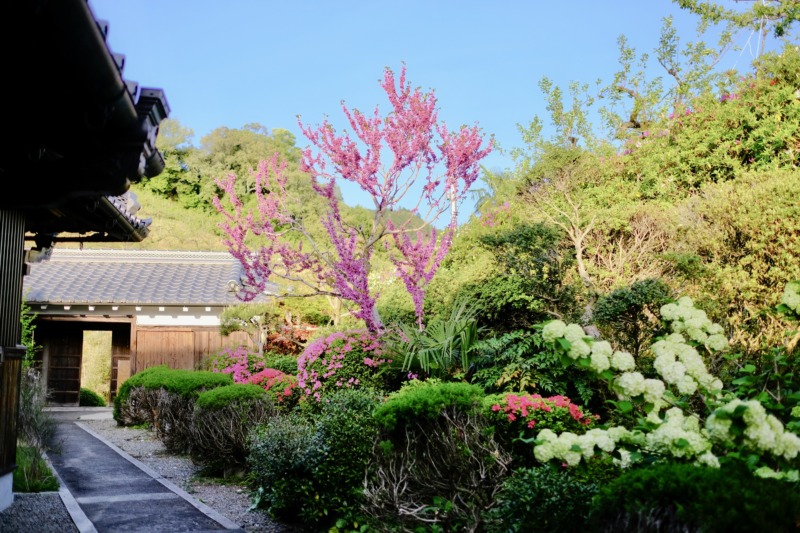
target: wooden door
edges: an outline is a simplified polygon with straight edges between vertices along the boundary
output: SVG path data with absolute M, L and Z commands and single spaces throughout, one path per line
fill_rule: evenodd
M 60 405 L 79 405 L 80 381 L 83 340 L 83 332 L 76 328 L 58 328 L 60 333 L 49 338 L 48 349 L 49 360 L 47 373 L 48 389 L 50 396 L 49 403 Z

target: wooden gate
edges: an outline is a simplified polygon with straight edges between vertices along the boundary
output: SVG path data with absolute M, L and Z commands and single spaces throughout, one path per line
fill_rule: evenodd
M 47 371 L 47 385 L 50 396 L 49 403 L 59 405 L 78 405 L 79 401 L 83 338 L 83 332 L 79 329 L 60 326 L 58 335 L 52 335 L 46 348 L 48 364 Z

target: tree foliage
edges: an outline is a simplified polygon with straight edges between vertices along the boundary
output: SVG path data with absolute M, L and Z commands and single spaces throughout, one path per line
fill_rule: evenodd
M 235 173 L 216 181 L 225 194 L 227 205 L 218 196 L 213 202 L 225 218 L 222 225 L 229 251 L 243 264 L 247 285 L 242 297 L 251 299 L 274 277 L 302 286 L 310 293 L 338 297 L 355 305 L 354 315 L 375 332 L 384 327 L 376 308 L 376 295 L 369 285 L 372 258 L 377 244 L 392 245 L 390 259 L 413 299 L 418 322 L 422 321 L 424 291 L 450 246 L 456 226 L 458 205 L 479 175 L 479 161 L 492 150 L 492 142 L 486 146 L 477 126 L 463 126 L 454 132 L 438 119 L 437 101 L 433 92 L 425 93 L 407 84 L 404 66 L 398 78 L 387 67 L 381 85 L 388 97 L 392 111 L 382 117 L 377 107 L 372 115 L 342 107 L 353 133 L 338 134 L 327 119 L 315 128 L 300 123 L 301 130 L 317 151 L 307 148 L 302 153 L 301 170 L 309 175 L 312 189 L 325 206 L 321 218 L 326 240 L 314 239 L 302 218 L 298 217 L 287 200 L 290 188 L 286 161 L 278 155 L 261 162 L 247 190 L 255 196 L 257 207 L 248 208 Z M 343 217 L 337 190 L 338 178 L 356 184 L 373 200 L 375 210 L 369 225 L 356 227 Z M 417 195 L 410 212 L 422 218 L 425 226 L 413 227 L 413 217 L 398 223 L 388 216 Z M 449 211 L 450 221 L 442 232 L 435 230 L 433 223 Z

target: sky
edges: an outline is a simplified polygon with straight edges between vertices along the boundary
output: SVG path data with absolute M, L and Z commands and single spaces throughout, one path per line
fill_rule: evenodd
M 296 136 L 299 148 L 308 145 L 298 126 L 298 115 L 304 124 L 317 125 L 327 117 L 337 129 L 347 128 L 340 104 L 367 112 L 389 106 L 379 81 L 386 66 L 398 73 L 405 63 L 409 84 L 436 93 L 440 117 L 452 130 L 461 125 L 478 125 L 486 137 L 493 136 L 499 148 L 481 162 L 489 171 L 498 172 L 514 167 L 509 151 L 523 145 L 518 125 L 527 125 L 537 115 L 547 123 L 546 103 L 537 83 L 546 76 L 565 89 L 571 81 L 594 83 L 598 78 L 609 82 L 619 64 L 617 39 L 622 33 L 639 53 L 655 51 L 663 18 L 672 15 L 682 43 L 696 39 L 696 17 L 669 0 L 575 0 L 571 1 L 497 0 L 310 1 L 234 0 L 88 0 L 97 18 L 109 22 L 108 42 L 113 52 L 126 55 L 123 77 L 144 87 L 164 89 L 170 108 L 170 117 L 193 131 L 196 147 L 202 137 L 218 127 L 240 128 L 249 123 L 288 130 Z M 753 36 L 749 47 L 725 57 L 724 68 L 748 68 L 758 36 Z M 347 203 L 365 203 L 344 191 Z

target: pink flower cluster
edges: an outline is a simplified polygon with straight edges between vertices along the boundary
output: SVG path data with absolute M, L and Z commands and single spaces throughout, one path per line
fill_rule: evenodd
M 247 383 L 253 372 L 249 360 L 249 355 L 245 347 L 240 346 L 233 350 L 228 349 L 222 350 L 222 358 L 215 361 L 212 370 L 215 372 L 220 372 L 232 375 L 234 383 Z M 253 365 L 256 371 L 263 369 L 263 362 L 257 362 Z M 226 363 L 226 366 L 221 366 Z
M 377 335 L 364 329 L 345 332 L 337 332 L 311 342 L 298 359 L 298 385 L 306 396 L 320 401 L 322 392 L 329 387 L 346 388 L 357 387 L 374 375 L 376 370 L 392 361 L 383 357 L 383 347 Z
M 251 364 L 247 350 L 240 346 L 233 350 L 227 349 L 223 350 L 222 359 L 215 361 L 212 371 L 232 375 L 234 383 L 255 384 L 269 391 L 275 386 L 284 386 L 283 390 L 277 394 L 277 400 L 281 401 L 292 394 L 292 390 L 298 385 L 296 376 L 290 375 L 276 369 L 265 367 L 261 360 Z
M 245 286 L 239 295 L 245 302 L 251 300 L 277 277 L 292 284 L 299 281 L 313 293 L 337 296 L 353 304 L 352 315 L 364 321 L 368 329 L 375 332 L 385 329 L 376 308 L 378 294 L 368 284 L 374 247 L 381 242 L 395 241 L 390 257 L 414 302 L 416 314 L 421 325 L 425 289 L 449 249 L 457 223 L 458 207 L 481 172 L 480 162 L 495 148 L 492 138 L 486 144 L 477 125 L 450 131 L 443 121 L 439 121 L 435 94 L 410 87 L 404 65 L 398 78 L 388 67 L 380 84 L 388 98 L 391 109 L 383 116 L 377 106 L 372 114 L 341 106 L 350 126 L 350 132 L 337 133 L 327 118 L 315 128 L 298 121 L 298 125 L 311 145 L 303 151 L 299 169 L 308 175 L 313 189 L 325 204 L 319 219 L 327 234 L 323 242 L 315 242 L 299 217 L 294 217 L 287 194 L 287 163 L 276 154 L 261 163 L 253 176 L 257 210 L 237 192 L 235 174 L 215 180 L 227 201 L 215 196 L 212 203 L 223 216 L 224 242 L 231 254 L 243 265 Z M 338 180 L 352 183 L 370 196 L 376 212 L 372 229 L 363 234 L 341 218 Z M 388 215 L 402 206 L 417 215 L 393 226 Z M 434 224 L 449 212 L 450 220 L 439 239 Z M 318 253 L 331 245 L 331 253 Z M 254 235 L 258 244 L 252 245 Z
M 260 386 L 269 392 L 274 387 L 283 387 L 276 395 L 279 402 L 292 394 L 293 390 L 298 386 L 298 382 L 296 376 L 289 375 L 279 370 L 270 368 L 265 368 L 259 372 L 251 375 L 246 382 Z
M 492 407 L 492 411 L 497 412 L 502 411 L 507 414 L 508 420 L 512 422 L 519 418 L 528 419 L 527 426 L 532 429 L 536 424 L 535 411 L 552 412 L 554 408 L 566 409 L 574 420 L 585 425 L 591 424 L 597 417 L 593 415 L 585 415 L 579 406 L 571 402 L 570 398 L 560 395 L 544 398 L 538 394 L 526 394 L 518 395 L 511 393 L 504 396 L 505 406 L 496 403 Z

